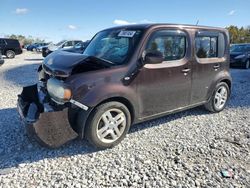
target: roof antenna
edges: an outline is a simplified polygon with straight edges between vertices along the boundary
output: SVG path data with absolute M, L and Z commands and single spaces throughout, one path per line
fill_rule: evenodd
M 199 18 L 196 23 L 196 27 L 199 23 Z

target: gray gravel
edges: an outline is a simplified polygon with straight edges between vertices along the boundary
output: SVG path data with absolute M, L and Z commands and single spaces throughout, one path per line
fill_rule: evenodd
M 0 187 L 126 187 L 130 186 L 135 187 L 250 187 L 250 70 L 239 70 L 235 69 L 231 71 L 234 81 L 232 96 L 228 106 L 224 111 L 218 114 L 207 113 L 203 108 L 198 108 L 144 123 L 134 126 L 123 142 L 114 148 L 97 152 L 86 141 L 75 140 L 56 150 L 51 150 L 41 147 L 33 140 L 28 139 L 24 125 L 21 124 L 16 111 L 16 95 L 21 92 L 21 87 L 36 82 L 36 69 L 41 61 L 40 54 L 26 52 L 15 59 L 6 60 L 5 64 L 0 67 L 0 163 Z M 233 170 L 234 178 L 226 178 L 221 175 L 221 170 Z

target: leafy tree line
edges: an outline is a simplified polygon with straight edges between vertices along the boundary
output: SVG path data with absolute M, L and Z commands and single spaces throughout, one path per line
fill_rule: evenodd
M 225 28 L 229 31 L 230 37 L 230 43 L 250 43 L 250 26 L 238 28 L 237 26 L 232 25 L 230 26 Z
M 37 38 L 30 36 L 27 37 L 22 35 L 18 35 L 12 34 L 13 35 L 4 36 L 7 38 L 15 39 L 19 40 L 19 41 L 21 45 L 25 45 L 33 43 L 39 43 L 41 42 L 42 43 L 46 41 L 43 39 Z

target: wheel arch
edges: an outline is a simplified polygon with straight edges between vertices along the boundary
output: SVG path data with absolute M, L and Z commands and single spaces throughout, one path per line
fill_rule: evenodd
M 4 49 L 4 54 L 6 54 L 6 52 L 10 50 L 11 51 L 12 51 L 16 54 L 15 50 L 11 48 L 6 48 L 8 49 Z
M 232 80 L 231 76 L 229 72 L 221 72 L 221 74 L 218 74 L 215 78 L 213 82 L 209 88 L 207 95 L 207 101 L 209 101 L 212 95 L 217 84 L 223 82 L 227 84 L 230 90 L 230 94 L 231 94 L 232 84 Z
M 108 98 L 100 102 L 97 106 L 98 106 L 104 103 L 111 102 L 119 102 L 125 105 L 128 109 L 130 113 L 131 117 L 131 123 L 133 123 L 135 118 L 135 109 L 131 102 L 126 98 L 124 97 L 118 96 L 120 97 L 116 96 L 118 97 L 114 97 Z
M 227 78 L 225 79 L 223 79 L 219 82 L 225 82 L 228 86 L 231 91 L 232 84 L 231 80 Z
M 119 96 L 114 96 L 116 97 L 112 97 L 104 99 L 100 102 L 94 107 L 92 107 L 87 111 L 86 111 L 79 109 L 78 113 L 76 114 L 77 116 L 77 131 L 82 139 L 83 138 L 84 138 L 85 131 L 85 127 L 87 122 L 88 121 L 90 116 L 94 109 L 102 104 L 109 102 L 119 102 L 126 106 L 128 109 L 130 113 L 131 117 L 131 123 L 132 125 L 136 117 L 135 108 L 132 104 L 132 102 L 127 99 L 127 98 Z

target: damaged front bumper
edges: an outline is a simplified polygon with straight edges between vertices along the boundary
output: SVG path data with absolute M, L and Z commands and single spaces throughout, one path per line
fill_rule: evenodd
M 56 108 L 52 106 L 48 103 L 44 103 L 43 99 L 45 95 L 42 91 L 38 91 L 38 85 L 31 85 L 33 86 L 24 87 L 22 93 L 18 97 L 17 109 L 22 120 L 26 125 L 29 133 L 30 133 L 36 137 L 40 143 L 46 146 L 51 148 L 55 148 L 60 146 L 69 141 L 76 138 L 78 135 L 72 128 L 69 121 L 68 112 L 69 108 L 67 107 L 60 108 Z

